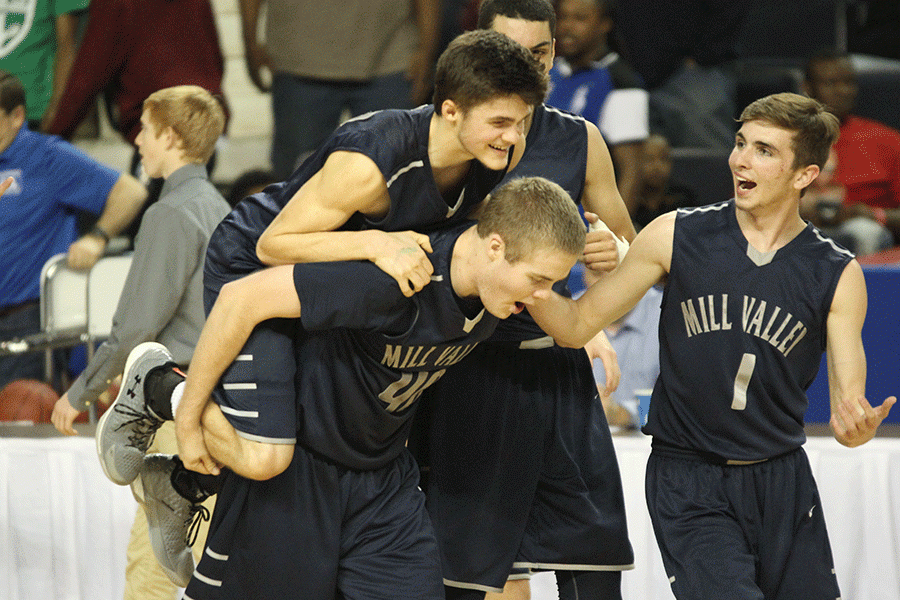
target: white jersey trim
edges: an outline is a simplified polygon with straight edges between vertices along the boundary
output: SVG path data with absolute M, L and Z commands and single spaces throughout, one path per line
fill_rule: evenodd
M 580 122 L 584 122 L 586 119 L 582 116 L 567 112 L 545 104 L 543 106 L 546 111 L 554 113 L 559 115 L 570 120 Z
M 412 161 L 412 162 L 401 168 L 393 174 L 386 184 L 389 189 L 393 183 L 401 176 L 407 172 L 415 168 L 419 168 L 424 166 L 424 161 L 420 160 Z
M 634 563 L 623 565 L 600 565 L 578 564 L 554 563 L 530 562 L 517 562 L 512 563 L 514 568 L 527 568 L 543 570 L 560 570 L 583 571 L 618 571 L 633 570 L 635 567 Z
M 819 240 L 828 244 L 832 247 L 832 249 L 841 254 L 852 258 L 856 258 L 854 254 L 846 249 L 841 247 L 833 240 L 823 235 L 817 228 L 813 227 L 813 231 Z

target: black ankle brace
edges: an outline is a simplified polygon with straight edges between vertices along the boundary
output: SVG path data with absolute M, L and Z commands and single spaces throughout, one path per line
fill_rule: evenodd
M 161 366 L 153 368 L 147 373 L 144 390 L 146 404 L 157 416 L 165 420 L 173 420 L 171 401 L 171 395 L 177 385 L 185 380 L 185 376 L 178 369 L 178 365 L 171 361 Z
M 175 456 L 174 458 L 176 465 L 171 474 L 171 482 L 174 489 L 184 498 L 195 504 L 203 502 L 207 498 L 215 492 L 206 490 L 204 478 L 209 477 L 187 469 L 183 465 L 179 457 Z

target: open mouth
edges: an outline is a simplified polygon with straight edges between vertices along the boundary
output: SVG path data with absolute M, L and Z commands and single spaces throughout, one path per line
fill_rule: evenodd
M 738 178 L 737 181 L 739 189 L 746 191 L 751 190 L 756 187 L 757 184 L 755 182 Z
M 514 305 L 514 309 L 513 314 L 518 314 L 522 312 L 525 308 L 525 307 L 524 303 L 519 302 L 515 302 Z
M 499 152 L 503 153 L 507 153 L 509 148 L 507 147 L 500 147 L 489 144 L 489 147 Z

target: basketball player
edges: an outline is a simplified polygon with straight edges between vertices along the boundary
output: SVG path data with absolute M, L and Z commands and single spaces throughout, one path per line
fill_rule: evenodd
M 633 553 L 628 540 L 621 480 L 610 434 L 588 356 L 583 350 L 556 346 L 525 312 L 502 322 L 490 340 L 476 348 L 469 358 L 430 389 L 411 443 L 418 460 L 428 468 L 426 499 L 438 540 L 448 598 L 483 598 L 485 593 L 506 590 L 511 596 L 528 597 L 527 568 L 555 569 L 561 598 L 620 598 L 621 570 L 633 568 Z M 635 231 L 617 189 L 610 154 L 596 126 L 582 118 L 540 104 L 529 121 L 525 146 L 517 146 L 509 176 L 539 175 L 557 182 L 588 211 L 595 213 L 618 235 L 632 241 Z M 479 27 L 500 32 L 525 46 L 548 72 L 554 59 L 554 8 L 548 0 L 487 0 L 480 7 Z
M 491 333 L 498 321 L 551 294 L 551 283 L 565 277 L 584 248 L 585 230 L 575 205 L 561 187 L 539 177 L 513 180 L 495 193 L 476 226 L 469 221 L 430 235 L 434 280 L 414 297 L 405 297 L 389 276 L 369 262 L 332 262 L 273 267 L 225 285 L 204 327 L 191 370 L 200 382 L 214 378 L 236 357 L 256 324 L 271 318 L 299 319 L 304 330 L 297 339 L 298 442 L 288 470 L 270 480 L 256 482 L 225 470 L 205 553 L 185 593 L 192 599 L 294 598 L 308 600 L 339 598 L 399 598 L 444 599 L 438 553 L 418 482 L 418 468 L 405 446 L 416 400 L 426 389 Z M 173 459 L 149 454 L 140 477 L 148 502 L 162 509 L 188 502 L 172 489 L 181 487 Z M 143 352 L 145 367 L 166 369 L 158 354 Z
M 893 396 L 875 408 L 865 399 L 866 364 L 861 336 L 867 301 L 863 272 L 853 256 L 799 217 L 800 196 L 822 169 L 838 131 L 838 120 L 815 100 L 786 92 L 759 99 L 744 110 L 729 164 L 733 174 L 735 198 L 724 203 L 666 213 L 643 228 L 616 273 L 590 288 L 576 304 L 555 296 L 537 311 L 555 318 L 566 343 L 577 344 L 631 308 L 650 286 L 666 277 L 660 328 L 661 372 L 652 395 L 649 420 L 643 431 L 654 438 L 647 470 L 647 504 L 675 598 L 799 600 L 840 597 L 818 492 L 805 454 L 803 418 L 807 405 L 806 390 L 816 375 L 824 347 L 829 370 L 833 436 L 851 448 L 870 440 L 896 400 Z
M 292 257 L 292 261 L 368 259 L 402 282 L 401 288 L 407 295 L 423 287 L 431 277 L 427 236 L 402 230 L 440 226 L 463 218 L 498 182 L 507 164 L 511 147 L 519 141 L 525 119 L 546 92 L 546 82 L 528 52 L 499 34 L 472 32 L 453 41 L 437 64 L 434 104 L 409 111 L 381 111 L 347 122 L 285 182 L 242 201 L 219 228 L 210 243 L 205 278 L 207 309 L 211 306 L 223 283 L 264 267 L 257 254 L 257 240 L 270 223 L 274 246 L 284 243 L 304 255 Z M 188 467 L 202 473 L 216 473 L 220 463 L 249 478 L 264 479 L 278 474 L 290 463 L 296 436 L 291 322 L 275 321 L 262 324 L 249 340 L 245 355 L 269 355 L 269 364 L 242 363 L 224 375 L 225 390 L 217 401 L 231 403 L 221 430 L 205 430 L 206 436 L 216 436 L 224 452 L 212 459 L 199 422 L 210 393 L 187 394 L 176 429 L 182 458 Z M 125 485 L 136 478 L 149 437 L 162 418 L 173 418 L 167 411 L 161 415 L 131 415 L 113 406 L 111 415 L 99 428 L 101 456 L 114 482 Z M 272 413 L 264 428 L 242 415 L 261 410 Z M 246 390 L 247 379 L 260 384 L 256 390 Z M 342 228 L 340 232 L 323 235 L 314 232 Z M 290 223 L 290 232 L 282 235 L 283 223 Z

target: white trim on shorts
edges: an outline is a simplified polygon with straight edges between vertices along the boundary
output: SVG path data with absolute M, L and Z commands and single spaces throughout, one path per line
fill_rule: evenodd
M 626 565 L 598 565 L 576 564 L 549 563 L 531 562 L 523 562 L 517 561 L 513 563 L 513 568 L 526 568 L 538 570 L 551 570 L 555 571 L 559 570 L 570 571 L 620 571 L 633 570 L 635 567 L 634 563 Z

